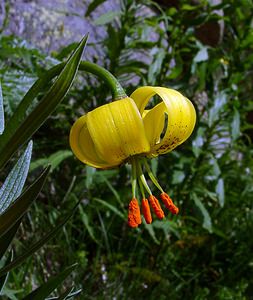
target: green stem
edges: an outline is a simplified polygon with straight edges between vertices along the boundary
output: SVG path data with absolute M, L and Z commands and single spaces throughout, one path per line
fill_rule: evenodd
M 33 99 L 47 86 L 48 82 L 58 75 L 63 69 L 66 63 L 60 63 L 50 69 L 34 83 L 22 100 L 10 121 L 10 125 L 12 120 L 15 123 L 16 116 L 18 116 L 19 123 L 23 119 L 27 110 Z M 91 73 L 97 76 L 105 82 L 109 87 L 111 91 L 112 95 L 112 99 L 115 100 L 121 99 L 127 97 L 124 90 L 120 84 L 114 76 L 108 71 L 102 67 L 90 62 L 81 61 L 79 66 L 79 70 L 84 71 Z
M 48 83 L 62 71 L 66 63 L 60 63 L 47 71 L 39 78 L 27 92 L 10 119 L 4 133 L 1 137 L 1 141 L 3 141 L 3 136 L 8 137 L 14 134 L 18 127 L 23 121 L 26 115 L 28 109 L 32 102 L 38 95 L 41 92 L 47 87 Z M 108 71 L 102 67 L 90 62 L 82 61 L 79 66 L 79 70 L 84 71 L 94 74 L 104 81 L 109 87 L 111 91 L 113 100 L 121 99 L 127 97 L 123 89 L 120 84 L 114 76 Z
M 138 181 L 141 193 L 142 197 L 142 199 L 145 199 L 145 193 L 143 185 L 141 180 L 140 179 L 139 177 L 138 180 Z
M 149 195 L 152 195 L 152 193 L 147 183 L 144 175 L 139 162 L 137 159 L 136 163 L 137 167 L 137 175 L 143 186 L 145 188 Z
M 137 180 L 137 176 L 136 163 L 134 159 L 133 159 L 131 163 L 132 169 L 132 194 L 133 198 L 136 198 L 136 192 Z
M 127 97 L 124 90 L 116 78 L 108 71 L 104 68 L 94 63 L 93 63 L 86 61 L 81 61 L 79 66 L 79 70 L 88 72 L 93 74 L 97 76 L 107 84 L 111 91 L 113 100 L 118 100 Z M 50 76 L 49 80 L 58 75 L 61 71 L 65 65 L 65 63 L 61 63 L 48 70 L 49 74 L 46 74 Z
M 146 160 L 147 159 L 143 159 L 145 167 L 149 176 L 151 180 L 158 189 L 163 193 L 164 193 L 163 189 L 162 188 L 154 176 Z
M 127 96 L 124 90 L 116 78 L 108 71 L 102 67 L 96 64 L 90 62 L 82 61 L 80 64 L 79 69 L 83 71 L 87 71 L 88 72 L 98 76 L 101 79 L 108 85 L 111 90 L 113 100 L 118 100 L 124 98 L 128 97 Z

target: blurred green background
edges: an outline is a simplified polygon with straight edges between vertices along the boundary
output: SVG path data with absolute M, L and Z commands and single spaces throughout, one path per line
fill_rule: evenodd
M 71 153 L 68 142 L 69 131 L 74 121 L 84 113 L 110 100 L 107 87 L 93 76 L 79 72 L 74 85 L 64 101 L 35 135 L 30 180 L 50 161 L 53 167 L 46 185 L 22 226 L 13 250 L 17 253 L 28 247 L 34 232 L 41 236 L 50 226 L 55 226 L 58 216 L 64 215 L 77 201 L 82 200 L 77 211 L 58 237 L 50 242 L 19 268 L 11 272 L 5 295 L 12 299 L 19 299 L 47 278 L 70 264 L 77 262 L 78 266 L 72 278 L 76 287 L 84 289 L 80 299 L 195 299 L 253 299 L 253 148 L 253 2 L 249 0 L 200 1 L 136 1 L 132 0 L 110 1 L 97 0 L 89 1 L 47 1 L 50 6 L 40 1 L 1 1 L 0 72 L 4 99 L 5 119 L 9 119 L 24 94 L 43 71 L 67 58 L 83 34 L 91 32 L 84 58 L 97 63 L 106 68 L 114 74 L 129 94 L 139 86 L 156 85 L 177 89 L 193 101 L 198 117 L 197 125 L 190 139 L 171 153 L 152 160 L 152 168 L 162 185 L 180 208 L 180 214 L 163 221 L 155 221 L 149 226 L 143 225 L 136 230 L 128 228 L 126 221 L 128 204 L 131 197 L 130 175 L 126 166 L 113 170 L 99 171 L 81 164 Z

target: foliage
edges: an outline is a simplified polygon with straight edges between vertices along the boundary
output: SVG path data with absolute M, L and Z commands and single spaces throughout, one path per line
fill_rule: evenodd
M 80 43 L 69 59 L 63 67 L 59 75 L 49 90 L 41 100 L 27 114 L 27 109 L 33 104 L 33 100 L 47 83 L 50 77 L 50 71 L 40 78 L 34 84 L 24 97 L 11 117 L 8 124 L 5 129 L 2 90 L 0 99 L 1 115 L 0 158 L 0 169 L 4 167 L 17 150 L 26 142 L 52 112 L 63 98 L 70 87 L 75 77 L 87 38 L 86 36 Z M 32 142 L 30 141 L 26 149 L 14 167 L 8 175 L 0 189 L 0 259 L 2 260 L 10 245 L 22 221 L 22 219 L 30 206 L 37 197 L 43 186 L 50 169 L 50 167 L 46 167 L 32 184 L 22 193 L 22 192 L 29 169 L 32 151 Z M 11 250 L 9 250 L 8 259 L 3 260 L 3 265 L 0 271 L 0 290 L 1 294 L 6 294 L 4 290 L 8 277 L 9 272 L 15 268 L 39 249 L 51 238 L 55 236 L 72 214 L 70 214 L 66 219 L 35 243 L 31 244 L 25 252 L 17 257 L 13 257 Z M 23 299 L 44 299 L 52 293 L 66 278 L 74 270 L 73 265 L 58 275 L 48 280 L 48 282 L 40 286 Z M 66 290 L 59 298 L 67 298 L 77 295 L 78 293 L 72 294 L 72 288 Z M 11 296 L 15 299 L 15 295 Z
M 107 35 L 100 44 L 104 51 L 104 59 L 99 63 L 117 76 L 129 95 L 137 86 L 149 84 L 172 87 L 178 89 L 194 102 L 198 115 L 198 124 L 191 139 L 171 153 L 152 161 L 153 172 L 158 174 L 159 180 L 180 208 L 179 215 L 163 222 L 156 221 L 150 226 L 143 225 L 136 230 L 131 230 L 126 226 L 127 206 L 130 194 L 128 167 L 100 171 L 81 165 L 73 156 L 69 156 L 68 134 L 71 125 L 78 116 L 106 102 L 110 96 L 104 83 L 89 75 L 79 72 L 75 84 L 64 101 L 53 115 L 34 136 L 34 166 L 46 164 L 50 157 L 55 162 L 54 169 L 48 177 L 48 182 L 29 216 L 23 223 L 23 232 L 15 243 L 15 251 L 21 251 L 31 237 L 30 230 L 42 235 L 49 224 L 55 227 L 59 210 L 63 214 L 73 206 L 73 202 L 80 200 L 81 204 L 70 225 L 33 258 L 26 261 L 15 274 L 10 271 L 6 292 L 24 290 L 26 295 L 31 289 L 31 282 L 42 283 L 45 277 L 77 261 L 81 265 L 74 270 L 75 283 L 84 289 L 81 299 L 217 299 L 251 299 L 253 292 L 252 250 L 253 246 L 251 235 L 253 230 L 252 183 L 253 176 L 252 145 L 252 120 L 248 119 L 253 109 L 252 92 L 253 37 L 252 18 L 253 7 L 251 1 L 222 1 L 219 5 L 211 6 L 207 0 L 194 5 L 185 0 L 179 1 L 178 6 L 160 6 L 154 1 L 122 0 L 120 10 L 112 14 L 103 15 L 93 22 L 106 29 Z M 9 37 L 8 47 L 14 47 L 8 61 L 1 61 L 4 102 L 8 95 L 8 72 L 14 73 L 21 70 L 26 78 L 37 77 L 44 66 L 40 63 L 43 55 L 34 49 L 27 52 L 25 61 L 15 48 L 17 38 Z M 50 61 L 63 60 L 76 45 L 70 45 L 54 54 Z M 221 34 L 216 41 L 208 40 L 204 32 L 208 23 L 210 36 L 219 29 Z M 92 18 L 94 9 L 105 2 L 93 0 L 87 13 Z M 18 81 L 12 89 L 12 97 L 24 88 L 23 81 Z M 6 117 L 10 119 L 14 110 L 7 109 Z M 5 42 L 0 50 L 0 57 L 6 46 Z M 47 262 L 47 269 L 41 265 L 41 261 Z M 23 64 L 16 62 L 17 54 Z M 30 271 L 32 275 L 23 276 Z M 29 69 L 31 60 L 34 65 Z

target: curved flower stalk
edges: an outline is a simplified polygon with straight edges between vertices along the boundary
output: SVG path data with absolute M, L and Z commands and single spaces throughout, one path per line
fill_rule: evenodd
M 74 124 L 70 133 L 70 145 L 74 153 L 80 161 L 86 164 L 99 169 L 114 168 L 126 163 L 132 164 L 132 199 L 129 204 L 128 219 L 129 226 L 136 227 L 141 223 L 141 218 L 140 207 L 137 198 L 137 188 L 142 196 L 142 212 L 147 223 L 150 224 L 152 221 L 150 206 L 156 216 L 160 219 L 164 219 L 164 212 L 157 199 L 152 193 L 144 174 L 148 174 L 149 178 L 160 192 L 160 197 L 165 207 L 173 214 L 177 214 L 179 210 L 174 204 L 170 198 L 164 191 L 153 174 L 146 159 L 170 152 L 179 145 L 183 143 L 191 134 L 195 126 L 196 116 L 195 110 L 191 102 L 185 97 L 177 91 L 168 88 L 147 86 L 139 88 L 129 97 L 124 98 L 99 107 L 79 118 Z M 150 109 L 146 108 L 154 95 L 158 95 L 161 101 Z

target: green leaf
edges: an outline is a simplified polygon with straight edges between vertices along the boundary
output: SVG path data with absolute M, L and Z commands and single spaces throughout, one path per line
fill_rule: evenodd
M 107 0 L 95 0 L 93 1 L 89 4 L 89 5 L 85 14 L 85 17 L 91 16 L 90 15 L 98 6 L 106 1 Z
M 4 274 L 4 275 L 0 277 L 0 296 L 2 292 L 2 291 L 5 286 L 6 282 L 7 282 L 9 273 L 8 273 Z M 8 258 L 5 263 L 5 265 L 9 264 L 12 261 L 13 257 L 13 253 L 11 250 L 11 253 L 10 253 Z
M 76 264 L 73 265 L 67 268 L 62 272 L 56 276 L 51 276 L 47 282 L 35 290 L 24 298 L 22 299 L 25 300 L 43 300 L 47 297 L 68 277 L 76 267 L 78 265 Z
M 102 15 L 94 21 L 94 24 L 97 25 L 104 25 L 112 22 L 115 18 L 120 16 L 121 14 L 121 12 L 119 11 L 109 11 L 109 12 Z
M 64 300 L 69 299 L 76 296 L 80 294 L 82 290 L 78 290 L 78 291 L 72 293 L 72 292 L 74 288 L 75 287 L 69 287 L 67 290 L 58 297 L 56 298 L 51 298 L 52 300 L 55 299 L 60 300 Z M 51 299 L 46 299 L 49 300 Z
M 72 290 L 73 290 L 73 287 L 69 287 L 66 291 L 56 298 L 53 298 L 59 300 L 64 300 L 70 298 L 68 296 L 70 295 Z M 70 297 L 72 297 L 71 295 Z
M 232 123 L 231 125 L 232 129 L 232 138 L 234 142 L 240 135 L 240 115 L 237 109 L 235 109 Z
M 96 169 L 92 167 L 86 166 L 85 171 L 86 171 L 86 175 L 85 184 L 86 188 L 88 189 L 92 186 L 93 180 L 94 175 L 96 171 Z
M 4 100 L 5 116 L 9 118 L 9 117 L 13 115 L 19 104 L 26 93 L 31 87 L 37 79 L 37 76 L 34 74 L 28 74 L 26 70 L 22 70 L 10 69 L 9 70 L 4 72 L 3 79 L 2 88 L 4 96 Z
M 49 300 L 65 300 L 74 298 L 76 296 L 80 295 L 80 294 L 82 291 L 82 289 L 76 290 L 78 291 L 74 291 L 73 292 L 74 288 L 73 286 L 65 290 L 66 291 L 61 294 L 61 295 L 57 297 L 51 297 L 46 299 Z
M 82 289 L 81 289 L 74 291 L 73 292 L 73 287 L 71 293 L 64 299 L 68 299 L 72 297 L 78 296 L 82 291 Z
M 72 298 L 76 296 L 80 295 L 80 294 L 82 291 L 82 289 L 81 289 L 74 291 L 73 292 L 74 288 L 75 287 L 71 287 L 69 288 L 59 296 L 57 297 L 51 297 L 46 299 L 49 300 L 63 300 Z
M 224 186 L 224 182 L 223 178 L 219 178 L 219 179 L 216 186 L 216 191 L 220 206 L 223 207 L 225 202 L 225 197 Z
M 31 163 L 30 168 L 30 172 L 38 167 L 44 167 L 47 165 L 51 165 L 51 172 L 59 166 L 62 161 L 71 156 L 72 156 L 72 152 L 68 150 L 61 150 L 57 152 L 46 158 L 39 159 Z
M 20 218 L 5 234 L 0 237 L 0 259 L 2 258 L 8 248 L 14 237 L 19 227 L 22 220 L 22 218 Z
M 183 10 L 190 11 L 198 9 L 198 6 L 195 5 L 183 4 L 181 8 Z
M 213 107 L 210 109 L 208 119 L 208 126 L 210 127 L 212 126 L 214 122 L 218 120 L 221 112 L 223 111 L 224 107 L 227 102 L 227 95 L 223 92 L 221 92 L 216 96 Z
M 0 136 L 3 133 L 4 129 L 4 115 L 3 100 L 2 94 L 1 81 L 0 83 Z
M 205 128 L 201 127 L 199 127 L 197 131 L 196 137 L 195 138 L 192 143 L 193 150 L 193 154 L 194 153 L 196 157 L 200 157 L 199 156 L 202 150 L 202 146 L 204 145 L 204 138 L 203 138 L 205 135 L 205 130 L 206 132 Z
M 156 244 L 159 245 L 160 243 L 156 236 L 155 231 L 153 225 L 148 224 L 144 221 L 143 223 L 145 228 L 148 232 L 151 237 Z
M 1 216 L 0 214 L 0 237 L 5 233 L 13 226 L 14 226 L 19 219 L 25 214 L 29 207 L 37 197 L 43 186 L 50 169 L 50 167 L 49 167 L 44 170 L 35 182 L 17 198 L 15 202 L 10 206 L 8 208 Z
M 84 48 L 88 39 L 86 35 L 79 44 L 77 48 L 69 59 L 53 85 L 47 93 L 33 110 L 26 118 L 16 129 L 11 135 L 9 131 L 4 137 L 0 144 L 0 168 L 5 165 L 8 160 L 20 146 L 28 140 L 38 129 L 45 121 L 48 117 L 56 108 L 57 106 L 62 100 L 70 88 L 72 84 L 78 69 Z M 36 94 L 40 91 L 35 89 L 36 90 L 32 92 Z
M 23 154 L 20 158 L 7 177 L 0 190 L 0 215 L 6 210 L 15 199 L 19 197 L 21 193 L 25 183 L 29 169 L 32 151 L 33 144 L 31 140 Z
M 165 50 L 161 48 L 155 50 L 157 51 L 154 56 L 154 58 L 152 64 L 150 64 L 148 72 L 148 82 L 151 84 L 155 84 L 157 75 L 159 75 L 161 71 L 162 65 L 166 55 Z
M 86 228 L 90 236 L 95 242 L 99 244 L 99 243 L 95 237 L 93 228 L 89 223 L 89 219 L 87 215 L 84 211 L 82 207 L 80 205 L 79 208 L 80 212 L 81 220 Z
M 203 228 L 207 229 L 211 234 L 212 232 L 212 223 L 211 218 L 208 211 L 207 210 L 203 204 L 197 196 L 197 195 L 193 193 L 192 196 L 196 206 L 198 207 L 201 212 L 203 216 Z
M 61 222 L 37 242 L 31 245 L 27 251 L 16 258 L 9 264 L 0 270 L 0 276 L 1 276 L 13 269 L 19 265 L 25 260 L 33 254 L 48 242 L 49 240 L 57 235 L 59 231 L 67 222 L 71 217 L 79 204 L 79 201 L 68 216 Z
M 116 207 L 101 199 L 96 198 L 92 199 L 99 203 L 103 205 L 105 207 L 109 209 L 115 213 L 116 214 L 123 219 L 125 219 L 125 217 Z

